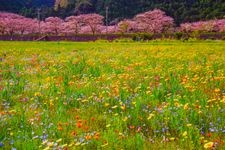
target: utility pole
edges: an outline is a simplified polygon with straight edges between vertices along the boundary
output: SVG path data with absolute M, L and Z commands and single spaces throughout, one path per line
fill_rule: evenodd
M 41 16 L 40 12 L 41 14 L 41 8 L 39 8 L 37 9 L 38 21 L 38 31 L 40 35 L 41 31 L 41 27 L 40 26 L 41 20 L 40 16 Z
M 108 35 L 108 16 L 109 8 L 110 7 L 106 6 L 106 32 Z

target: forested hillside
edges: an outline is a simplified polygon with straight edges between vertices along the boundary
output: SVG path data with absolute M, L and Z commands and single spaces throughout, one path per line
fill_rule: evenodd
M 205 20 L 219 18 L 223 18 L 225 15 L 225 0 L 88 0 L 92 5 L 82 5 L 79 9 L 81 13 L 91 13 L 95 12 L 105 16 L 105 9 L 107 5 L 109 8 L 109 20 L 112 21 L 116 19 L 120 19 L 133 17 L 135 14 L 156 8 L 163 10 L 170 16 L 174 18 L 176 23 L 187 22 L 199 20 Z M 54 16 L 65 17 L 71 15 L 76 12 L 74 11 L 75 7 L 75 0 L 70 0 L 68 7 L 59 7 L 56 11 L 54 8 L 54 0 L 0 0 L 0 11 L 9 11 L 14 12 L 30 17 L 37 17 L 37 8 L 42 8 L 41 15 L 42 13 L 42 18 L 49 16 Z

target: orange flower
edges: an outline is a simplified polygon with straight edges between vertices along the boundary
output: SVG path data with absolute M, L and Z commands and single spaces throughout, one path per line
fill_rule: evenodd
M 58 126 L 57 130 L 58 129 L 60 131 L 64 130 L 63 129 L 62 126 Z
M 63 130 L 62 125 L 62 123 L 60 121 L 58 124 L 58 128 L 56 128 L 60 131 L 62 131 Z
M 97 140 L 99 140 L 100 133 L 96 132 L 98 133 L 95 133 L 94 138 Z
M 77 114 L 75 117 L 78 121 L 79 117 Z
M 72 131 L 71 134 L 71 136 L 76 136 L 78 134 L 74 131 Z
M 85 130 L 87 131 L 89 128 L 89 126 L 85 126 L 84 129 Z
M 213 136 L 212 135 L 210 132 L 206 135 L 209 137 Z
M 3 110 L 2 112 L 0 112 L 1 115 L 5 115 L 6 114 Z
M 76 124 L 78 128 L 81 128 L 82 127 L 82 123 L 79 122 Z
M 85 137 L 86 140 L 91 140 L 92 136 L 91 138 L 91 135 L 88 135 L 86 136 Z
M 95 121 L 95 118 L 93 117 L 90 119 L 93 121 Z
M 128 128 L 133 129 L 136 127 L 132 125 Z
M 94 138 L 95 140 L 99 140 L 99 136 L 97 135 L 95 135 Z

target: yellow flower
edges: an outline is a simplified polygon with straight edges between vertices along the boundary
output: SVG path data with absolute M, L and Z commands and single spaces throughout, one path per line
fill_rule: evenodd
M 127 108 L 126 107 L 124 104 L 122 107 L 121 105 L 121 108 L 123 111 Z
M 187 127 L 191 127 L 193 125 L 191 124 L 187 124 Z
M 190 107 L 188 105 L 190 104 L 186 103 L 184 106 L 185 111 L 186 110 Z
M 187 131 L 186 131 L 181 135 L 184 137 L 188 136 L 187 135 Z
M 123 120 L 125 123 L 128 119 L 128 117 L 125 117 Z
M 74 144 L 74 143 L 72 143 L 68 145 L 70 146 L 68 147 L 72 147 Z
M 116 105 L 111 108 L 114 109 L 115 109 L 119 106 Z
M 214 143 L 213 142 L 209 142 L 205 144 L 204 147 L 205 149 L 209 149 L 213 147 Z
M 61 137 L 60 140 L 59 138 L 56 142 L 58 143 L 62 141 Z
M 134 102 L 132 102 L 133 105 L 137 105 L 136 104 L 135 100 Z
M 68 144 L 64 144 L 63 146 L 62 144 L 62 148 L 64 148 L 68 146 Z
M 54 142 L 49 142 L 48 145 L 50 147 L 52 147 L 54 144 Z
M 155 115 L 151 113 L 147 119 L 149 120 L 155 116 Z
M 46 139 L 43 143 L 42 141 L 42 145 L 48 144 L 47 143 L 48 141 Z
M 107 127 L 105 128 L 109 128 L 111 125 L 111 124 L 109 124 L 105 126 Z
M 202 114 L 202 111 L 198 111 L 198 114 Z
M 48 77 L 46 78 L 46 82 L 48 82 L 52 79 L 49 77 Z
M 108 103 L 105 103 L 104 106 L 107 107 L 111 104 Z
M 34 96 L 38 97 L 42 95 L 41 94 L 40 92 L 35 92 Z
M 54 106 L 54 103 L 52 99 L 50 101 L 50 106 Z
M 16 113 L 16 110 L 10 110 L 9 113 L 11 114 Z
M 45 150 L 49 150 L 51 148 L 49 146 L 44 149 Z
M 87 101 L 89 100 L 85 99 L 81 101 L 82 103 L 89 102 Z
M 74 145 L 77 146 L 78 146 L 82 143 L 79 142 Z
M 10 136 L 13 136 L 14 135 L 13 132 L 10 132 Z
M 118 113 L 115 113 L 114 116 L 118 116 Z
M 214 90 L 216 92 L 214 93 L 219 93 L 220 91 L 220 89 L 218 88 Z

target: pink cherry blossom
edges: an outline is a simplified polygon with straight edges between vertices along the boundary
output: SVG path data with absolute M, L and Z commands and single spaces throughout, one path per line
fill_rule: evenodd
M 167 32 L 172 30 L 174 26 L 174 21 L 172 17 L 166 16 L 165 12 L 162 11 L 158 9 L 154 9 L 156 10 L 146 12 L 141 14 L 136 15 L 133 20 L 135 21 L 137 25 L 137 29 L 139 32 L 143 32 L 158 33 Z
M 65 21 L 57 17 L 48 17 L 50 18 L 46 18 L 45 21 L 43 28 L 44 33 L 46 33 L 58 35 L 62 30 L 62 25 L 64 22 Z

